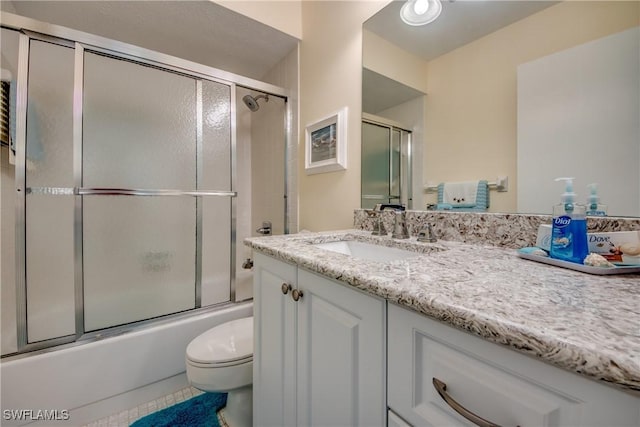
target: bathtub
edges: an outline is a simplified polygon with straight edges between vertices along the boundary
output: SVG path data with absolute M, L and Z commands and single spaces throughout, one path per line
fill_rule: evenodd
M 0 424 L 8 426 L 29 424 L 38 414 L 38 410 L 53 411 L 55 421 L 38 421 L 33 425 L 78 425 L 131 408 L 179 389 L 181 385 L 186 385 L 185 366 L 185 350 L 189 342 L 202 332 L 224 322 L 253 315 L 253 302 L 246 302 L 117 336 L 34 355 L 2 361 L 0 365 L 2 419 Z M 33 410 L 33 417 L 27 412 L 27 420 L 15 421 L 16 409 Z

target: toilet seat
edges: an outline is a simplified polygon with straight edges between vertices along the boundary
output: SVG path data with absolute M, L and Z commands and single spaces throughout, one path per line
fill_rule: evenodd
M 189 343 L 186 350 L 186 373 L 189 383 L 194 387 L 207 392 L 227 393 L 226 406 L 221 410 L 228 425 L 234 427 L 252 427 L 253 340 L 253 316 L 235 320 L 218 325 L 204 332 Z
M 203 368 L 222 368 L 230 366 L 234 366 L 253 362 L 253 356 L 248 357 L 227 362 L 215 362 L 207 363 L 197 362 L 187 358 L 187 363 L 194 367 Z
M 212 368 L 239 365 L 245 363 L 252 362 L 253 358 L 253 317 L 248 317 L 227 322 L 208 330 L 191 341 L 186 350 L 186 356 L 190 364 L 194 366 L 206 368 Z

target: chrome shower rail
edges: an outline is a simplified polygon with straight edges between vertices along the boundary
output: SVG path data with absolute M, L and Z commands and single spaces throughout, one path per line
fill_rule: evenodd
M 137 196 L 190 196 L 194 197 L 209 196 L 236 197 L 238 192 L 230 191 L 190 191 L 170 190 L 130 189 L 104 188 L 75 188 L 74 193 L 78 195 L 114 195 Z
M 232 197 L 237 197 L 237 192 L 233 191 L 188 191 L 161 189 L 156 190 L 146 189 L 130 189 L 108 188 L 87 188 L 81 187 L 71 188 L 49 187 L 28 187 L 26 190 L 27 194 L 42 195 L 112 195 L 135 196 L 182 196 L 201 197 L 205 196 Z

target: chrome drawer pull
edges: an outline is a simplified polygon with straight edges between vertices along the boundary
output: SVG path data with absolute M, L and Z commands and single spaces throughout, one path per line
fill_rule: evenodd
M 465 418 L 478 426 L 483 427 L 500 427 L 499 425 L 495 424 L 484 419 L 476 415 L 468 410 L 462 406 L 451 397 L 446 391 L 446 384 L 440 380 L 434 377 L 432 381 L 434 387 L 442 398 L 452 409 Z

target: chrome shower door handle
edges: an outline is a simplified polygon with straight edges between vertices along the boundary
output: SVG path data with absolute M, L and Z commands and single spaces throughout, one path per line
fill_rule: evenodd
M 443 400 L 456 412 L 479 427 L 500 427 L 499 425 L 491 422 L 479 416 L 468 410 L 451 397 L 446 390 L 446 383 L 434 377 L 433 376 L 432 382 L 434 387 Z

